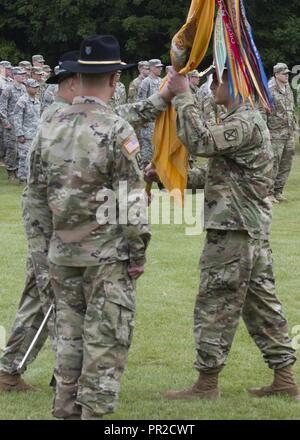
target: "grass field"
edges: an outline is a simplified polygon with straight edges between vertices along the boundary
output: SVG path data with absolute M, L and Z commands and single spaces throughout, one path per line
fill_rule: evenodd
M 197 375 L 193 368 L 194 346 L 192 323 L 194 301 L 198 286 L 198 262 L 205 235 L 188 237 L 184 233 L 184 226 L 153 226 L 153 237 L 148 254 L 147 272 L 138 284 L 137 318 L 134 339 L 129 358 L 128 366 L 122 381 L 120 400 L 117 412 L 106 418 L 111 419 L 155 419 L 159 420 L 234 419 L 300 419 L 300 406 L 287 398 L 257 399 L 248 397 L 246 388 L 271 382 L 272 373 L 264 363 L 255 345 L 250 339 L 241 321 L 227 365 L 221 376 L 222 399 L 214 403 L 205 401 L 169 402 L 162 397 L 165 390 L 185 386 L 193 382 Z M 290 202 L 275 206 L 272 239 L 278 294 L 282 302 L 291 329 L 300 324 L 300 166 L 300 149 L 298 148 L 293 170 L 286 192 Z M 8 332 L 13 321 L 24 282 L 26 246 L 20 213 L 20 201 L 21 187 L 7 183 L 4 169 L 0 167 L 0 269 L 1 273 L 0 294 L 0 323 Z M 39 393 L 19 394 L 0 394 L 0 419 L 51 419 L 52 392 L 48 384 L 52 374 L 53 356 L 48 343 L 25 374 L 25 380 L 41 388 Z M 300 384 L 300 362 L 295 369 Z

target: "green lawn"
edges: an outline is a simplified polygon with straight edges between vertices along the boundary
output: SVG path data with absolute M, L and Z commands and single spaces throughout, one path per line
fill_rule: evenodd
M 135 334 L 127 369 L 122 381 L 121 393 L 118 411 L 108 419 L 300 419 L 300 406 L 286 398 L 258 399 L 248 397 L 245 388 L 257 385 L 262 385 L 271 380 L 273 374 L 264 363 L 256 347 L 249 337 L 242 322 L 237 333 L 227 366 L 221 376 L 222 399 L 214 403 L 205 401 L 169 402 L 162 395 L 165 390 L 190 385 L 198 373 L 193 369 L 194 349 L 192 325 L 194 301 L 198 286 L 198 262 L 204 236 L 189 237 L 184 234 L 184 226 L 154 226 L 152 240 L 148 254 L 147 272 L 138 285 L 138 304 Z M 291 329 L 300 324 L 300 266 L 300 151 L 299 147 L 287 189 L 289 202 L 275 207 L 272 238 L 278 294 L 283 304 Z M 24 280 L 25 268 L 26 244 L 20 214 L 20 200 L 21 188 L 14 184 L 7 184 L 4 168 L 0 168 L 0 235 L 1 239 L 0 254 L 1 281 L 0 288 L 0 323 L 8 332 L 16 311 Z M 49 343 L 24 375 L 27 381 L 41 388 L 39 393 L 0 395 L 0 419 L 51 419 L 52 392 L 48 384 L 52 374 L 53 358 Z M 300 363 L 295 368 L 300 384 Z

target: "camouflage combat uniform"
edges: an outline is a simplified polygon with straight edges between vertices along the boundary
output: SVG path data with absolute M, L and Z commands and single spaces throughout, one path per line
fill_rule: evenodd
M 16 171 L 18 167 L 17 158 L 17 145 L 15 132 L 14 125 L 14 112 L 15 106 L 17 102 L 21 96 L 27 93 L 24 85 L 14 82 L 12 82 L 4 89 L 1 95 L 0 100 L 0 117 L 3 124 L 11 124 L 11 129 L 4 128 L 4 142 L 6 147 L 5 164 L 8 172 Z
M 15 134 L 17 138 L 21 136 L 25 136 L 25 142 L 23 143 L 17 142 L 19 162 L 17 176 L 19 180 L 24 182 L 27 180 L 28 170 L 28 155 L 32 141 L 36 134 L 40 120 L 41 108 L 40 101 L 36 98 L 31 97 L 26 92 L 17 102 L 14 111 L 14 120 Z
M 139 138 L 141 146 L 141 152 L 142 162 L 144 167 L 151 162 L 154 150 L 152 142 L 153 135 L 154 131 L 155 123 L 150 123 L 141 128 L 139 135 Z M 159 91 L 160 86 L 162 79 L 158 77 L 154 78 L 150 75 L 141 82 L 140 87 L 138 93 L 138 100 L 140 101 L 144 100 L 148 98 Z
M 272 257 L 269 241 L 271 222 L 271 203 L 268 196 L 272 181 L 272 169 L 273 155 L 269 131 L 260 113 L 246 105 L 239 106 L 222 118 L 222 124 L 205 127 L 199 116 L 190 93 L 178 95 L 173 101 L 177 112 L 177 129 L 179 138 L 188 148 L 190 153 L 209 158 L 205 190 L 205 226 L 207 236 L 200 262 L 201 280 L 194 313 L 194 328 L 196 343 L 197 357 L 195 365 L 198 370 L 210 374 L 217 373 L 224 367 L 241 315 L 250 334 L 261 351 L 270 368 L 279 369 L 294 363 L 296 358 L 288 333 L 288 326 L 279 301 L 276 296 Z
M 29 248 L 27 258 L 25 285 L 9 338 L 3 354 L 0 360 L 0 370 L 9 374 L 17 374 L 18 370 L 17 367 L 23 358 L 36 334 L 50 306 L 54 301 L 54 297 L 53 290 L 50 283 L 48 271 L 48 265 L 44 248 L 39 252 L 35 249 L 35 259 Z M 23 373 L 26 369 L 28 365 L 34 361 L 45 342 L 49 334 L 51 340 L 53 351 L 56 352 L 56 343 L 55 312 L 52 312 L 45 326 L 22 369 L 19 373 Z M 57 96 L 54 102 L 43 114 L 43 119 L 49 122 L 58 111 L 70 105 L 61 97 Z M 30 238 L 30 224 L 27 203 L 27 188 L 24 189 L 22 200 L 22 213 L 23 221 L 27 238 Z
M 6 148 L 5 149 L 4 138 L 4 130 L 2 121 L 0 116 L 0 161 L 3 160 L 4 160 Z M 0 75 L 0 98 L 1 100 L 1 95 L 6 85 L 6 83 L 5 78 Z
M 116 85 L 116 88 L 114 94 L 108 104 L 114 111 L 118 106 L 126 104 L 127 100 L 126 89 L 124 84 L 120 81 L 118 81 Z
M 142 81 L 144 79 L 142 75 L 140 75 L 132 81 L 131 82 L 129 85 L 128 94 L 128 103 L 133 103 L 137 101 L 138 99 L 138 91 Z
M 135 285 L 127 273 L 128 263 L 139 265 L 144 264 L 145 252 L 150 236 L 148 225 L 137 224 L 133 226 L 107 225 L 100 226 L 96 220 L 96 213 L 101 204 L 96 200 L 99 189 L 117 189 L 120 181 L 127 181 L 129 190 L 135 188 L 139 194 L 144 187 L 139 156 L 139 146 L 132 127 L 98 99 L 78 97 L 70 108 L 59 113 L 49 122 L 45 119 L 32 150 L 29 182 L 30 244 L 34 259 L 36 252 L 49 253 L 51 280 L 56 299 L 58 345 L 55 374 L 57 385 L 53 414 L 58 418 L 81 414 L 81 407 L 88 410 L 97 418 L 114 410 L 118 399 L 120 378 L 124 370 L 128 351 L 131 342 L 135 311 Z M 162 98 L 154 96 L 147 101 L 119 107 L 117 112 L 135 125 L 154 118 L 167 107 Z
M 53 103 L 58 89 L 58 85 L 54 84 L 52 84 L 48 86 L 43 96 L 43 100 L 41 104 L 41 112 L 42 112 L 46 109 Z
M 267 115 L 267 124 L 271 134 L 272 147 L 274 152 L 274 166 L 273 173 L 274 185 L 271 192 L 276 196 L 282 193 L 288 179 L 292 166 L 293 157 L 295 153 L 295 149 L 294 132 L 295 128 L 294 113 L 294 99 L 292 91 L 289 85 L 285 87 L 285 90 L 280 89 L 276 82 L 276 80 L 270 88 L 271 94 L 274 100 L 275 109 L 273 113 Z

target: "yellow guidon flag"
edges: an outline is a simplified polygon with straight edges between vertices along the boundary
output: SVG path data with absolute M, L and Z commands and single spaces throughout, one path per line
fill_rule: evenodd
M 192 0 L 187 19 L 184 25 L 177 34 L 173 37 L 171 47 L 171 59 L 172 65 L 179 73 L 184 75 L 197 68 L 203 59 L 208 49 L 214 26 L 215 0 Z M 153 161 L 160 179 L 166 189 L 170 191 L 174 189 L 180 189 L 182 196 L 182 201 L 187 182 L 188 164 L 188 154 L 187 150 L 181 143 L 176 134 L 176 111 L 170 104 L 167 111 L 161 115 L 156 122 L 153 140 L 155 148 Z

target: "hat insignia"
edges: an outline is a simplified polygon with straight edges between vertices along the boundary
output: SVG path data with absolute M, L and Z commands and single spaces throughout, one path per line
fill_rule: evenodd
M 92 47 L 91 46 L 87 46 L 86 45 L 85 50 L 86 55 L 90 55 L 92 52 Z

